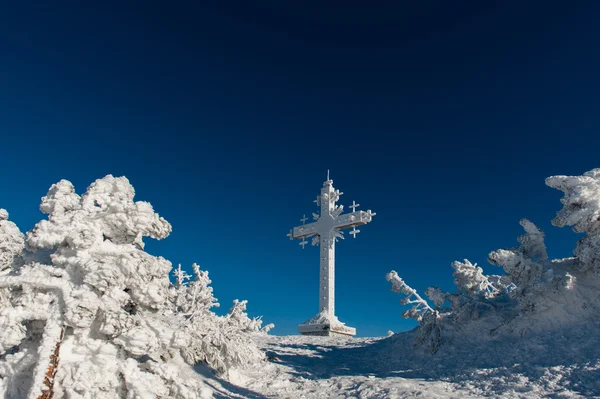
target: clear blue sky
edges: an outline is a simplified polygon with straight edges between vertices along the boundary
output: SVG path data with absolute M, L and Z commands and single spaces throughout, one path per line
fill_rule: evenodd
M 210 272 L 217 297 L 226 309 L 234 298 L 249 299 L 249 312 L 277 325 L 274 334 L 295 334 L 297 324 L 317 313 L 318 249 L 302 249 L 286 237 L 288 230 L 316 209 L 313 203 L 329 168 L 346 207 L 354 200 L 378 214 L 354 241 L 349 237 L 337 246 L 337 310 L 341 320 L 358 329 L 359 335 L 381 335 L 413 326 L 400 318 L 399 297 L 391 292 L 384 275 L 393 268 L 419 291 L 433 284 L 449 290 L 452 286 L 450 262 L 466 258 L 484 265 L 490 250 L 516 245 L 520 218 L 527 217 L 546 231 L 550 256 L 570 256 L 576 234 L 549 225 L 559 206 L 560 193 L 544 186 L 544 177 L 555 174 L 580 174 L 599 165 L 600 2 L 584 1 L 570 7 L 565 2 L 451 2 L 445 1 L 343 2 L 297 1 L 137 3 L 107 1 L 90 7 L 78 2 L 12 2 L 4 5 L 0 17 L 0 203 L 24 231 L 40 219 L 39 201 L 51 184 L 63 178 L 72 181 L 80 193 L 94 180 L 109 174 L 127 176 L 136 189 L 138 200 L 147 200 L 173 225 L 174 233 L 161 243 L 148 240 L 148 251 L 189 267 L 194 260 Z

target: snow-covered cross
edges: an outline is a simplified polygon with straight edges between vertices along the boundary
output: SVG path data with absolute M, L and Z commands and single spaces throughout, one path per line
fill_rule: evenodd
M 315 222 L 305 224 L 306 220 L 305 216 L 301 220 L 303 224 L 292 229 L 288 235 L 292 239 L 301 239 L 300 245 L 306 245 L 306 238 L 313 237 L 313 245 L 320 244 L 320 279 L 319 302 L 319 314 L 326 313 L 331 320 L 336 320 L 335 315 L 334 275 L 335 267 L 335 244 L 338 238 L 344 239 L 342 229 L 352 228 L 351 234 L 356 238 L 356 234 L 360 231 L 355 227 L 369 223 L 376 214 L 370 211 L 355 211 L 358 206 L 353 200 L 352 213 L 342 214 L 343 206 L 335 204 L 343 193 L 333 188 L 333 181 L 329 179 L 329 171 L 328 178 L 324 183 L 320 194 L 315 201 L 320 208 L 320 215 L 313 214 Z M 298 327 L 301 333 L 310 333 L 310 331 L 301 331 L 306 329 L 304 324 Z M 347 330 L 356 331 L 346 326 Z

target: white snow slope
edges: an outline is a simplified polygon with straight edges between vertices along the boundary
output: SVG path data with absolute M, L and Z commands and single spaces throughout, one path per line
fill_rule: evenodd
M 263 367 L 247 370 L 231 379 L 237 386 L 218 380 L 210 381 L 216 398 L 360 398 L 479 398 L 483 397 L 516 398 L 584 398 L 600 397 L 600 350 L 597 339 L 600 323 L 592 323 L 572 330 L 496 341 L 494 345 L 483 346 L 473 342 L 458 342 L 433 355 L 413 348 L 414 332 L 399 333 L 389 338 L 362 338 L 348 339 L 333 337 L 291 336 L 256 336 L 255 340 L 266 352 L 270 360 Z

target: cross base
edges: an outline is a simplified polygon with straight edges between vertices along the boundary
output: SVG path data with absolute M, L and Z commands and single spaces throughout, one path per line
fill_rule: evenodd
M 321 331 L 305 332 L 301 332 L 302 335 L 309 336 L 324 336 L 335 337 L 333 336 L 339 337 L 352 338 L 355 334 L 355 332 L 351 334 L 349 334 L 328 330 L 326 331 Z
M 312 318 L 308 321 L 298 326 L 298 332 L 303 335 L 322 336 L 336 336 L 353 337 L 356 333 L 356 329 L 345 325 L 342 323 L 335 317 L 331 321 L 324 313 L 320 313 Z

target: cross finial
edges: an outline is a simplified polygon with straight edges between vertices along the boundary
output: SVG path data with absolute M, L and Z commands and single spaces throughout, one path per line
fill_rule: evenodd
M 353 201 L 353 202 L 351 206 L 348 207 L 351 208 L 353 212 L 355 212 L 357 207 L 361 206 L 359 205 L 361 204 L 356 204 L 354 200 Z
M 304 214 L 302 219 L 299 220 L 302 221 L 302 222 L 304 226 L 305 222 L 309 219 L 307 219 L 305 214 Z
M 349 234 L 353 235 L 353 238 L 356 238 L 356 234 L 357 234 L 361 231 L 356 229 L 356 226 L 353 226 L 353 230 L 352 231 L 351 230 Z

